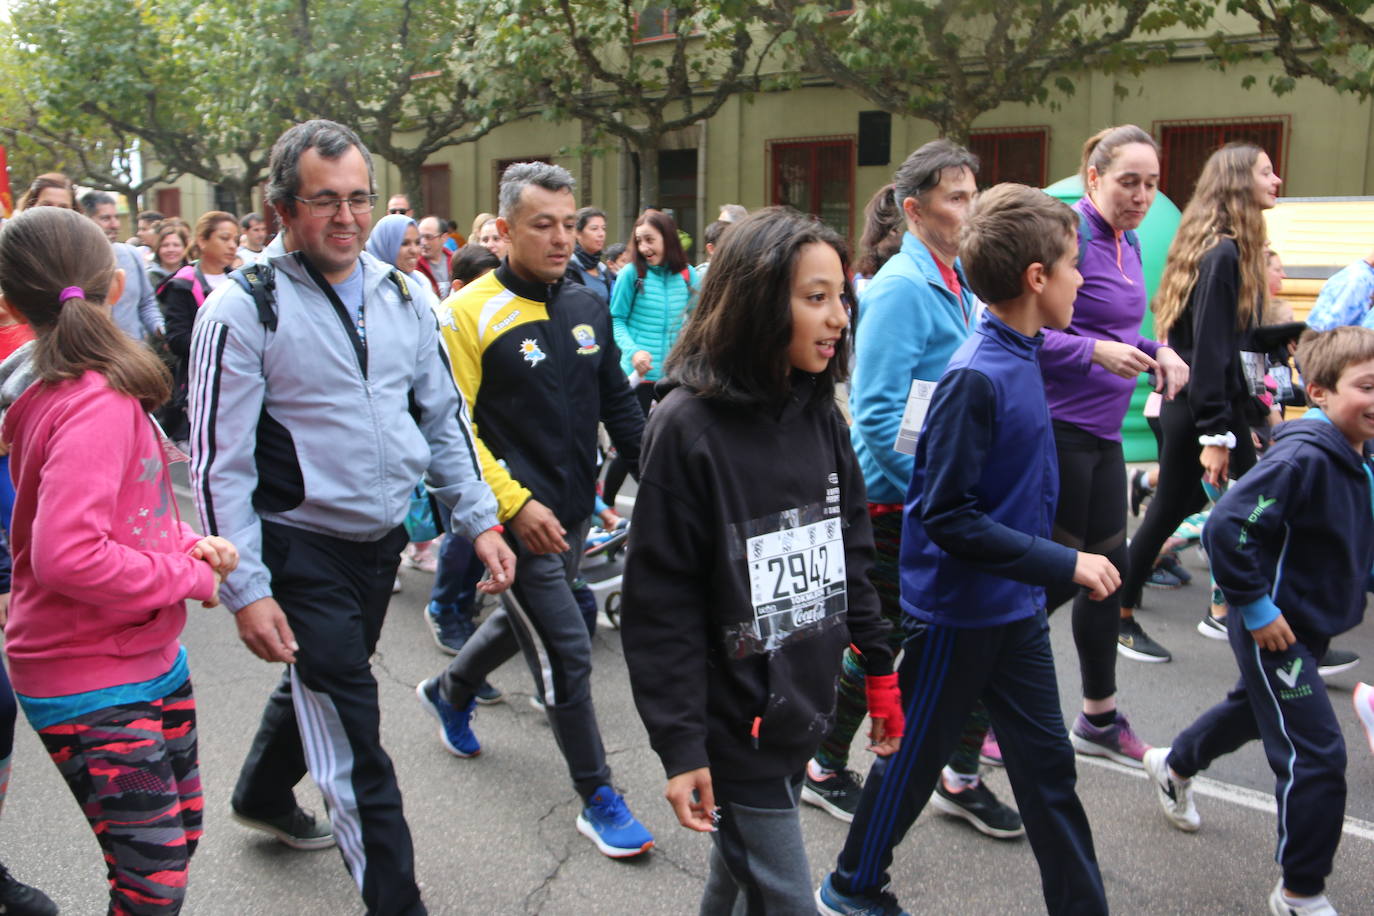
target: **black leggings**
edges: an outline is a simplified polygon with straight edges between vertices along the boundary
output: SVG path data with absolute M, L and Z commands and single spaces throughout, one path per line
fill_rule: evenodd
M 1163 445 L 1160 453 L 1158 482 L 1144 519 L 1130 542 L 1128 568 L 1120 594 L 1121 606 L 1133 609 L 1139 607 L 1143 585 L 1163 544 L 1183 520 L 1206 506 L 1207 498 L 1201 484 L 1203 469 L 1200 463 L 1202 448 L 1197 441 L 1198 431 L 1185 395 L 1162 404 L 1160 418 L 1163 435 Z M 1236 446 L 1230 453 L 1229 477 L 1237 479 L 1254 465 L 1256 456 L 1247 425 L 1242 420 L 1238 425 Z M 1232 417 L 1245 418 L 1244 404 L 1232 404 Z
M 1058 457 L 1060 488 L 1053 533 L 1054 541 L 1073 548 L 1107 556 L 1125 579 L 1127 558 L 1125 539 L 1126 519 L 1126 472 L 1121 442 L 1102 439 L 1075 426 L 1056 420 L 1053 426 Z M 1072 597 L 1072 629 L 1079 660 L 1084 699 L 1103 700 L 1116 695 L 1115 672 L 1121 601 L 1119 591 L 1101 602 L 1089 599 L 1087 590 L 1071 582 L 1046 589 L 1047 609 L 1051 612 Z
M 628 469 L 624 460 L 617 454 L 610 462 L 605 475 L 602 498 L 607 505 L 614 509 L 616 496 L 628 473 Z M 634 394 L 645 416 L 648 416 L 653 397 L 655 382 L 646 381 L 637 385 L 634 390 Z

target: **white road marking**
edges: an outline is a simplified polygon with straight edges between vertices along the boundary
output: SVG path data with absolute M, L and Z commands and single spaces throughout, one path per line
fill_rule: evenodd
M 1231 784 L 1197 775 L 1192 781 L 1195 795 L 1223 800 L 1243 807 L 1273 815 L 1277 815 L 1277 805 L 1272 795 L 1246 787 Z M 1147 774 L 1143 770 L 1125 766 L 1114 761 L 1103 758 L 1076 755 L 1077 763 L 1088 764 L 1139 779 L 1148 779 Z M 1374 842 L 1374 823 L 1347 815 L 1344 819 L 1343 833 Z

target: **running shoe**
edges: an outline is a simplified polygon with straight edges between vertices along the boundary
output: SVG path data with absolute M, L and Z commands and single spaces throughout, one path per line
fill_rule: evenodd
M 1156 797 L 1167 819 L 1178 829 L 1185 832 L 1196 832 L 1200 826 L 1200 817 L 1195 806 L 1192 795 L 1191 780 L 1176 779 L 1169 771 L 1167 761 L 1171 748 L 1151 748 L 1144 754 L 1143 766 L 1155 790 Z
M 504 692 L 484 680 L 474 692 L 474 698 L 479 705 L 492 705 L 500 703 L 504 701 Z
M 1184 583 L 1166 567 L 1162 564 L 1154 567 L 1144 583 L 1146 587 L 1161 589 L 1179 589 Z
M 438 734 L 443 745 L 451 754 L 463 758 L 477 756 L 481 750 L 480 743 L 471 729 L 470 724 L 476 700 L 470 700 L 462 710 L 450 704 L 441 696 L 437 677 L 420 682 L 416 689 L 417 696 L 423 708 L 439 722 Z
M 599 850 L 608 857 L 617 858 L 633 857 L 649 850 L 655 844 L 652 835 L 630 812 L 622 796 L 609 786 L 601 786 L 592 794 L 576 822 L 578 831 L 593 841 Z
M 1135 617 L 1121 619 L 1119 627 L 1118 653 L 1131 660 L 1149 663 L 1163 663 L 1171 661 L 1172 657 L 1170 652 L 1147 635 L 1135 619 Z
M 1142 759 L 1151 746 L 1140 740 L 1133 730 L 1126 716 L 1117 709 L 1114 723 L 1104 727 L 1094 726 L 1081 711 L 1071 729 L 1070 740 L 1076 752 L 1084 755 L 1103 757 L 1130 767 L 1140 768 Z
M 392 595 L 402 593 L 403 585 L 400 577 L 398 573 L 394 578 L 394 579 L 391 591 Z
M 1138 517 L 1142 502 L 1154 493 L 1154 488 L 1148 484 L 1148 472 L 1144 469 L 1137 469 L 1132 475 L 1130 501 L 1132 516 Z
M 408 544 L 402 553 L 401 564 L 405 567 L 428 573 L 435 573 L 437 569 L 438 557 L 438 540 L 434 540 L 421 544 Z
M 1318 662 L 1318 672 L 1321 677 L 1326 678 L 1350 670 L 1359 664 L 1360 656 L 1353 652 L 1330 647 Z
M 1179 580 L 1180 584 L 1184 586 L 1190 585 L 1194 576 L 1183 566 L 1176 552 L 1167 552 L 1161 557 L 1158 565 Z
M 311 812 L 298 805 L 293 811 L 280 817 L 270 818 L 256 818 L 239 811 L 231 806 L 232 818 L 244 826 L 270 834 L 280 842 L 294 849 L 307 851 L 327 849 L 336 845 L 330 822 L 327 818 L 322 822 Z
M 430 628 L 433 639 L 440 651 L 451 656 L 456 656 L 476 630 L 476 624 L 469 615 L 462 613 L 457 606 L 439 604 L 431 602 L 425 607 L 425 616 Z
M 981 764 L 989 766 L 1002 767 L 1004 764 L 999 745 L 993 730 L 989 728 L 985 735 L 981 749 L 979 759 Z
M 1374 753 L 1374 687 L 1362 682 L 1357 684 L 1353 693 L 1352 699 L 1356 714 L 1364 730 L 1372 753 Z
M 911 916 L 900 907 L 895 896 L 885 889 L 873 894 L 843 894 L 833 886 L 833 874 L 829 874 L 815 892 L 815 900 L 818 912 L 824 916 Z
M 845 769 L 832 772 L 821 780 L 814 779 L 808 766 L 801 794 L 801 800 L 822 810 L 845 823 L 852 823 L 862 792 L 862 779 L 853 770 Z
M 1270 913 L 1274 916 L 1337 916 L 1337 912 L 1324 895 L 1320 895 L 1309 902 L 1300 905 L 1286 898 L 1283 892 L 1283 883 L 1281 878 L 1269 896 L 1268 902 Z
M 1203 636 L 1212 639 L 1224 641 L 1227 639 L 1227 623 L 1225 617 L 1219 618 L 1214 616 L 1209 608 L 1197 625 L 1196 629 Z
M 48 896 L 41 891 L 15 879 L 4 866 L 0 863 L 0 913 L 9 914 L 16 916 L 58 916 L 59 908 Z
M 999 801 L 984 781 L 956 793 L 948 790 L 942 778 L 930 798 L 931 806 L 939 812 L 965 820 L 981 833 L 999 839 L 1012 839 L 1024 835 L 1024 827 L 1019 812 Z

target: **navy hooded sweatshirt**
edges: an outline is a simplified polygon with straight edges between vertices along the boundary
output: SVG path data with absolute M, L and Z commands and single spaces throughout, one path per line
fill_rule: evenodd
M 1214 578 L 1229 604 L 1242 612 L 1247 629 L 1254 630 L 1271 623 L 1281 612 L 1295 633 L 1328 638 L 1349 630 L 1362 621 L 1374 560 L 1374 481 L 1369 459 L 1356 454 L 1342 433 L 1317 410 L 1311 410 L 1301 419 L 1279 425 L 1266 457 L 1227 490 L 1211 512 L 1202 534 Z

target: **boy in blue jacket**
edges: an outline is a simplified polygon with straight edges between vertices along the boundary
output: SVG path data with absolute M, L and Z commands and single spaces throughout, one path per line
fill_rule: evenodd
M 1361 623 L 1374 560 L 1374 474 L 1364 444 L 1374 437 L 1374 330 L 1348 325 L 1321 333 L 1307 332 L 1296 355 L 1313 407 L 1299 420 L 1280 425 L 1265 458 L 1227 491 L 1212 511 L 1202 535 L 1214 577 L 1234 613 L 1228 616 L 1228 639 L 1240 668 L 1240 681 L 1223 701 L 1204 713 L 1168 747 L 1150 750 L 1143 761 L 1167 818 L 1177 828 L 1191 833 L 1200 827 L 1189 780 L 1218 757 L 1259 738 L 1275 777 L 1279 836 L 1276 857 L 1283 875 L 1269 896 L 1269 911 L 1278 916 L 1335 916 L 1323 892 L 1342 832 L 1346 796 L 1344 740 L 1317 666 L 1333 637 Z
M 1058 492 L 1057 458 L 1038 360 L 1042 327 L 1066 328 L 1082 278 L 1077 271 L 1077 216 L 1064 204 L 1026 186 L 1003 184 L 982 193 L 962 231 L 959 253 L 970 287 L 989 304 L 974 333 L 955 353 L 936 387 L 917 447 L 914 472 L 906 499 L 900 566 L 906 637 L 898 673 L 905 708 L 907 740 L 895 755 L 880 759 L 872 768 L 837 866 L 815 894 L 820 913 L 899 914 L 901 909 L 886 888 L 893 851 L 924 806 L 976 700 L 986 702 L 1030 843 L 1037 858 L 1049 913 L 1106 913 L 1107 905 L 1087 820 L 1075 791 L 1075 758 L 1062 719 L 1045 609 L 1044 586 L 1073 580 L 1101 600 L 1120 586 L 1118 571 L 1104 556 L 1076 551 L 1050 539 Z

